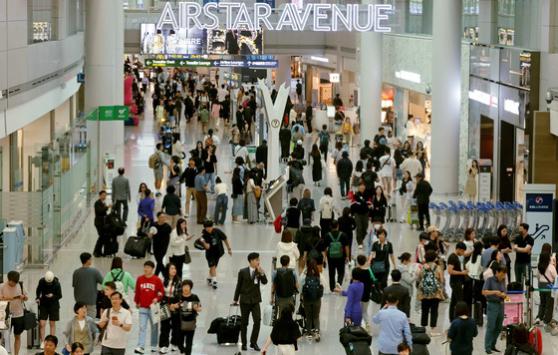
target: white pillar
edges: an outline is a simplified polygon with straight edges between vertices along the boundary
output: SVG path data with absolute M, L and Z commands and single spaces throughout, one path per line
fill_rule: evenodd
M 359 84 L 359 89 L 360 123 L 361 128 L 360 137 L 362 145 L 367 138 L 372 141 L 381 124 L 381 99 L 383 76 L 383 60 L 382 56 L 383 44 L 383 38 L 381 33 L 371 32 L 362 32 L 360 35 L 360 48 L 359 65 L 360 69 Z M 378 4 L 379 0 L 363 0 L 362 4 Z
M 86 64 L 85 105 L 87 113 L 99 106 L 123 105 L 123 69 L 124 47 L 124 18 L 122 2 L 115 0 L 86 0 L 86 31 L 85 35 L 86 55 Z M 123 166 L 124 130 L 124 125 L 122 121 L 96 123 L 91 120 L 88 124 L 88 130 L 93 149 L 98 149 L 99 169 L 99 179 L 102 179 L 102 164 L 103 158 L 107 153 L 115 157 L 116 167 Z
M 434 9 L 433 38 L 432 43 L 433 47 L 432 112 L 431 177 L 433 188 L 436 194 L 456 194 L 458 190 L 459 135 L 461 102 L 461 65 L 462 19 L 462 0 L 434 0 Z
M 275 88 L 277 91 L 283 82 L 289 89 L 291 85 L 291 55 L 277 55 L 278 62 L 278 66 L 276 70 L 275 83 Z

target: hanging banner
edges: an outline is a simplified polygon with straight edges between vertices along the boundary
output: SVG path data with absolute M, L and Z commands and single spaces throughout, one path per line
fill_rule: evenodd
M 529 224 L 529 232 L 535 242 L 532 253 L 532 257 L 540 254 L 542 245 L 546 243 L 553 244 L 553 201 L 555 197 L 555 192 L 556 186 L 552 184 L 526 184 L 524 190 L 525 195 L 524 218 L 524 222 Z

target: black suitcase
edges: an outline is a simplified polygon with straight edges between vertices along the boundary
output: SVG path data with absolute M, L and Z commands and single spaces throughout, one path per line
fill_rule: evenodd
M 38 322 L 37 325 L 31 329 L 26 332 L 27 340 L 27 349 L 38 349 L 40 346 Z
M 240 306 L 236 305 L 231 305 L 229 309 L 229 316 L 218 326 L 217 333 L 217 340 L 218 344 L 223 344 L 227 345 L 232 344 L 237 344 L 239 340 L 239 337 L 241 329 L 241 317 L 238 315 Z M 234 307 L 235 311 L 231 312 Z
M 371 348 L 370 350 L 370 345 L 365 341 L 358 341 L 354 342 L 351 342 L 344 346 L 346 354 L 349 355 L 372 355 Z
M 140 258 L 144 258 L 149 247 L 150 241 L 148 237 L 138 237 L 130 236 L 127 240 L 124 249 L 124 253 L 130 256 Z
M 339 336 L 340 342 L 343 346 L 347 355 L 371 355 L 370 345 L 371 345 L 372 338 L 367 331 L 363 328 L 359 326 L 345 326 L 339 330 Z
M 483 307 L 481 302 L 480 301 L 476 301 L 473 305 L 473 317 L 477 326 L 483 326 Z
M 430 355 L 427 345 L 421 344 L 413 344 L 412 349 L 411 355 Z

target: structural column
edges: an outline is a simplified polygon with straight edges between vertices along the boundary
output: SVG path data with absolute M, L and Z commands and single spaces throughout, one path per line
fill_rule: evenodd
M 360 108 L 360 122 L 361 130 L 360 135 L 362 144 L 367 139 L 372 140 L 381 124 L 381 99 L 383 76 L 383 60 L 382 56 L 383 44 L 383 34 L 374 32 L 362 32 L 360 35 L 360 50 L 359 65 L 360 69 L 359 86 L 359 96 L 358 101 Z M 379 0 L 363 0 L 362 4 L 378 4 Z
M 124 20 L 123 7 L 121 1 L 109 0 L 86 0 L 86 27 L 85 42 L 86 62 L 85 73 L 86 77 L 85 92 L 85 105 L 87 113 L 99 106 L 123 105 L 124 98 L 123 77 L 124 37 Z M 99 182 L 102 181 L 103 171 L 102 167 L 104 158 L 106 154 L 114 156 L 116 167 L 123 166 L 124 132 L 124 125 L 123 121 L 105 122 L 88 121 L 88 136 L 91 142 L 92 149 L 97 149 L 99 164 Z
M 459 137 L 461 102 L 461 72 L 462 0 L 434 0 L 433 29 L 433 44 L 432 117 L 431 167 L 431 181 L 435 194 L 449 195 L 458 193 L 459 147 Z
M 280 85 L 284 83 L 287 87 L 291 87 L 291 55 L 277 55 L 278 62 L 278 66 L 276 70 L 275 83 L 275 87 L 278 91 Z

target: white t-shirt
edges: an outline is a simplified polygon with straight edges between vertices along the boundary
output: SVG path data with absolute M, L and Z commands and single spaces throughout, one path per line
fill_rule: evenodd
M 222 182 L 215 185 L 215 191 L 216 195 L 227 194 L 228 187 L 227 186 L 225 183 Z
M 218 90 L 218 99 L 220 102 L 224 101 L 227 95 L 228 95 L 228 91 L 226 89 L 220 88 Z
M 381 177 L 392 177 L 395 165 L 395 160 L 388 155 L 383 155 L 379 160 L 380 167 L 379 174 L 377 174 Z
M 102 322 L 107 321 L 107 327 L 103 336 L 102 345 L 109 348 L 118 349 L 125 349 L 127 345 L 128 339 L 130 332 L 125 330 L 119 326 L 113 325 L 111 320 L 114 316 L 118 317 L 119 322 L 128 325 L 132 325 L 132 319 L 130 311 L 126 310 L 122 306 L 119 311 L 116 311 L 112 308 L 108 310 L 103 312 L 101 319 Z M 107 319 L 107 314 L 110 313 L 109 318 L 111 319 Z

